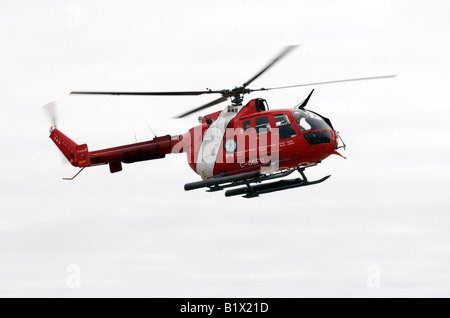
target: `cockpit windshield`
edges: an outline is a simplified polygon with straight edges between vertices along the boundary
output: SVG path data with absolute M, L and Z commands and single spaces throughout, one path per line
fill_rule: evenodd
M 301 109 L 294 109 L 293 111 L 293 115 L 297 124 L 298 124 L 302 132 L 304 131 L 315 130 L 331 130 L 330 126 L 318 115 L 309 111 Z

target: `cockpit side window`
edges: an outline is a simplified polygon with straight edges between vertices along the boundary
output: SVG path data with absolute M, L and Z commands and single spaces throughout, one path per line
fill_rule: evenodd
M 263 117 L 259 117 L 255 118 L 255 127 L 258 135 L 259 134 L 266 133 L 270 131 L 270 127 L 269 120 L 268 116 L 261 116 Z
M 279 133 L 280 139 L 284 139 L 293 137 L 297 136 L 294 129 L 290 123 L 289 119 L 287 115 L 288 114 L 277 114 L 279 115 L 275 115 L 276 128 L 277 127 L 279 131 Z

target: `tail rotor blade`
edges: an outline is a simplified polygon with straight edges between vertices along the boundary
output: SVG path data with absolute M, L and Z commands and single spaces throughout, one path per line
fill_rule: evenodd
M 51 125 L 52 125 L 50 131 L 57 127 L 57 103 L 54 101 L 43 106 L 43 108 L 49 118 Z M 60 160 L 62 165 L 63 163 L 65 166 L 68 162 L 67 160 L 61 152 L 57 152 L 59 153 Z
M 57 103 L 54 101 L 43 106 L 44 111 L 46 112 L 50 120 L 52 126 L 55 128 L 57 127 Z

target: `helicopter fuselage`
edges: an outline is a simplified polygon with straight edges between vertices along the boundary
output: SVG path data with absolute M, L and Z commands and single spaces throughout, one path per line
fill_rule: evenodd
M 86 144 L 78 145 L 56 128 L 52 128 L 50 137 L 71 164 L 79 168 L 108 164 L 111 173 L 122 171 L 122 163 L 132 163 L 163 158 L 169 153 L 186 153 L 189 166 L 204 180 L 255 171 L 271 174 L 283 170 L 299 167 L 306 167 L 317 164 L 332 154 L 337 154 L 338 142 L 338 135 L 328 119 L 313 112 L 301 108 L 268 110 L 266 100 L 254 99 L 242 106 L 227 106 L 223 110 L 201 117 L 201 123 L 182 135 L 156 137 L 149 141 L 94 151 L 89 151 Z
M 319 115 L 303 109 L 287 109 L 267 110 L 265 101 L 261 99 L 253 99 L 243 106 L 228 106 L 220 112 L 216 112 L 203 117 L 201 124 L 191 129 L 181 137 L 180 142 L 173 147 L 172 152 L 186 152 L 189 165 L 203 180 L 258 170 L 264 170 L 271 173 L 296 167 L 313 166 L 332 154 L 337 154 L 338 136 L 328 119 L 324 119 Z

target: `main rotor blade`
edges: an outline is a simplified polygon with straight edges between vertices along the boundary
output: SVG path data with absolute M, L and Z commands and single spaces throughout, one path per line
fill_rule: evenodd
M 251 92 L 258 91 L 265 91 L 278 89 L 293 88 L 298 87 L 309 86 L 327 84 L 338 83 L 356 81 L 370 80 L 381 79 L 392 78 L 398 75 L 385 75 L 383 76 L 376 76 L 372 77 L 356 78 L 350 79 L 338 80 L 322 82 L 311 83 L 295 85 L 278 87 L 266 88 L 251 90 Z
M 213 101 L 201 106 L 191 110 L 176 117 L 177 118 L 182 118 L 187 116 L 198 111 L 202 110 L 214 105 L 218 104 L 227 100 L 227 99 L 228 98 L 223 96 Z
M 284 48 L 271 62 L 258 73 L 249 80 L 243 84 L 243 87 L 246 87 L 270 68 L 271 67 L 284 57 L 291 51 L 298 46 L 296 45 L 292 45 Z
M 218 91 L 207 90 L 205 91 L 184 91 L 162 92 L 110 92 L 88 91 L 73 91 L 69 94 L 76 94 L 107 95 L 143 95 L 166 96 L 195 96 L 205 94 L 221 93 Z

